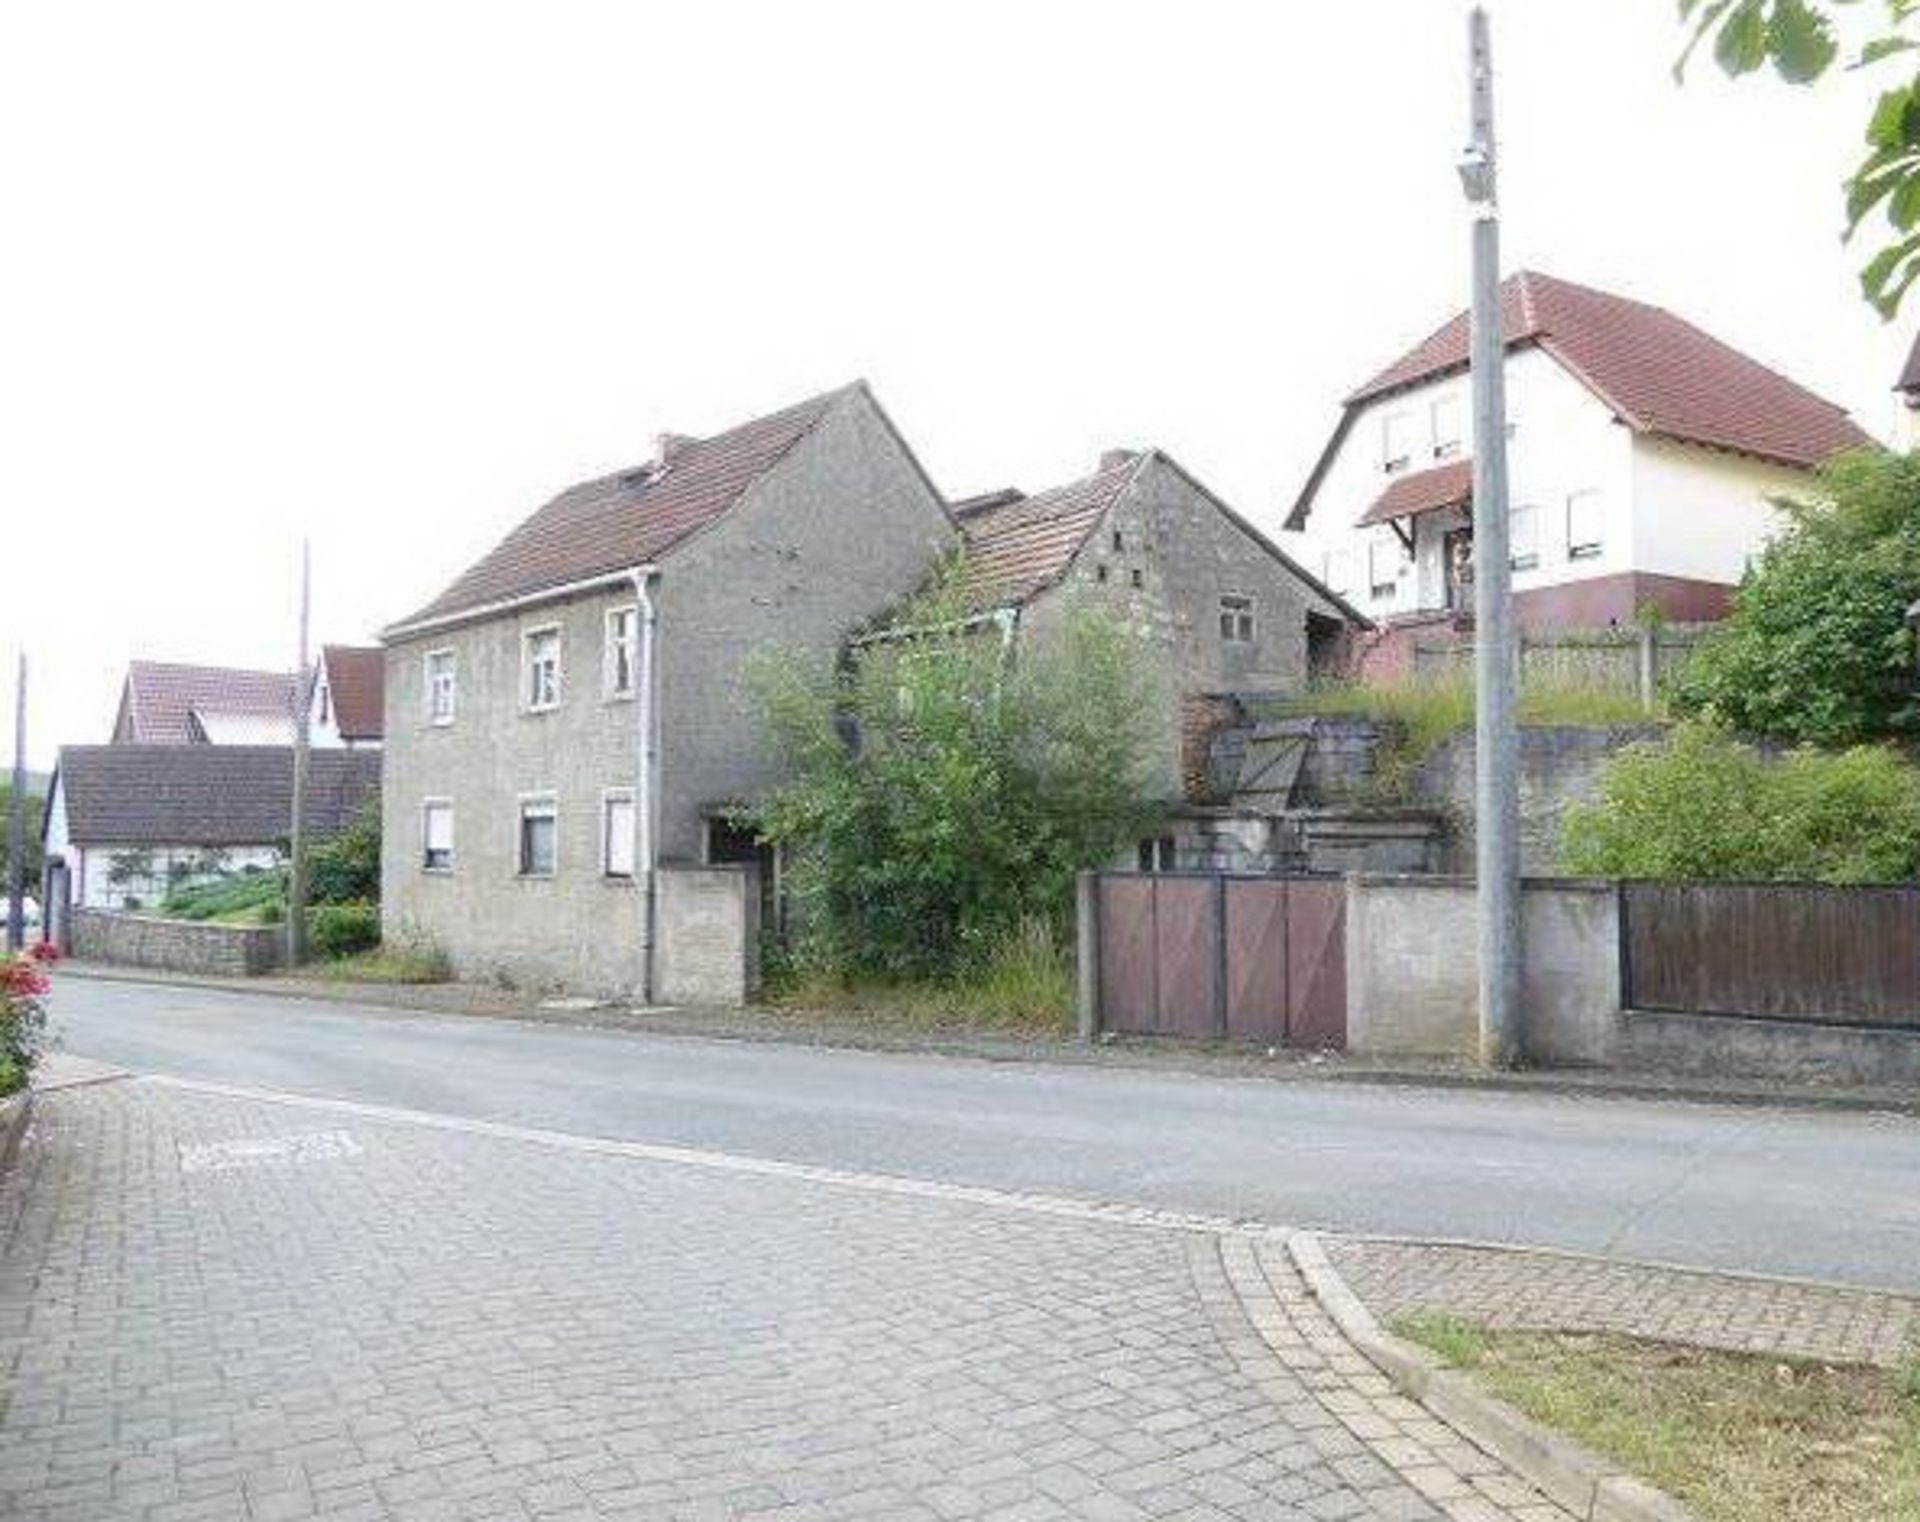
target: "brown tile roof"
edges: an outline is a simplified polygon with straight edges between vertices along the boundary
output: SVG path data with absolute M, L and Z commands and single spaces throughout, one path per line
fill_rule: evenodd
M 1799 468 L 1815 468 L 1837 453 L 1873 442 L 1841 408 L 1662 308 L 1528 270 L 1511 275 L 1502 286 L 1503 331 L 1509 348 L 1536 346 L 1550 353 L 1634 431 Z M 1468 369 L 1469 319 L 1463 311 L 1365 383 L 1347 399 L 1341 423 L 1286 521 L 1289 528 L 1303 527 L 1314 496 L 1358 408 L 1389 395 Z
M 1144 454 L 1070 484 L 998 505 L 976 509 L 961 517 L 966 566 L 963 595 L 972 606 L 999 607 L 1022 603 L 1059 579 L 1101 518 L 1142 466 Z
M 600 577 L 659 559 L 675 546 L 723 515 L 839 402 L 862 386 L 855 383 L 707 438 L 679 441 L 663 471 L 656 462 L 577 485 L 550 500 L 429 604 L 394 627 L 397 631 L 424 620 L 458 613 Z
M 385 655 L 382 648 L 328 645 L 321 650 L 326 684 L 331 697 L 335 726 L 344 740 L 379 740 L 383 736 Z
M 298 684 L 293 673 L 226 668 L 136 660 L 129 664 L 122 709 L 126 730 L 115 738 L 129 743 L 185 745 L 200 742 L 205 736 L 195 716 L 202 715 L 281 724 L 290 744 Z
M 64 800 L 68 836 L 78 845 L 223 847 L 272 844 L 290 834 L 293 753 L 290 746 L 117 745 L 64 747 L 60 753 L 55 782 Z M 338 834 L 366 802 L 379 796 L 381 757 L 379 751 L 330 749 L 312 751 L 307 821 L 318 839 Z
M 1872 442 L 1842 409 L 1662 308 L 1530 271 L 1510 275 L 1502 287 L 1503 328 L 1509 347 L 1536 343 L 1557 357 L 1636 431 L 1751 455 L 1787 465 L 1814 467 L 1841 451 Z M 1462 312 L 1355 392 L 1348 402 L 1351 407 L 1468 367 L 1468 316 Z
M 1470 503 L 1473 495 L 1473 462 L 1469 459 L 1454 461 L 1438 467 L 1397 477 L 1357 521 L 1357 526 L 1374 525 Z

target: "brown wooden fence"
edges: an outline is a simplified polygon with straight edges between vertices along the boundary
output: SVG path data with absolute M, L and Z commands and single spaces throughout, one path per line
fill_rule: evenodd
M 1125 1033 L 1255 1041 L 1317 1049 L 1344 1048 L 1346 1028 L 1344 924 L 1346 887 L 1340 878 L 1126 873 L 1100 873 L 1084 934 L 1095 938 L 1094 1026 Z
M 1920 887 L 1836 887 L 1796 884 L 1627 883 L 1621 886 L 1622 988 L 1628 1008 L 1867 1026 L 1920 1028 Z

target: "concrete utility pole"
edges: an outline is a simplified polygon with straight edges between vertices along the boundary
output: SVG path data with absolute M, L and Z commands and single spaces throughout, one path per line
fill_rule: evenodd
M 293 743 L 292 812 L 290 832 L 291 857 L 288 894 L 287 947 L 289 965 L 296 966 L 304 962 L 307 954 L 307 924 L 308 874 L 306 830 L 309 760 L 309 723 L 313 687 L 309 651 L 310 593 L 310 546 L 304 541 L 302 547 L 297 670 Z
M 1510 1066 L 1519 1056 L 1520 885 L 1519 880 L 1516 697 L 1510 594 L 1511 582 L 1504 372 L 1505 345 L 1500 288 L 1499 215 L 1490 22 L 1483 6 L 1475 5 L 1470 16 L 1471 138 L 1459 171 L 1472 214 L 1473 273 L 1470 352 L 1474 415 L 1473 548 L 1475 595 L 1476 709 L 1476 834 L 1477 848 L 1480 1056 L 1487 1066 Z
M 25 935 L 24 900 L 26 837 L 25 821 L 26 803 L 25 731 L 28 658 L 23 649 L 18 656 L 15 700 L 15 740 L 8 827 L 8 903 L 6 945 L 10 953 L 23 950 Z

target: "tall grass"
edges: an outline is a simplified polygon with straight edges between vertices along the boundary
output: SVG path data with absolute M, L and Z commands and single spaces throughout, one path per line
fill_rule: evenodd
M 1384 803 L 1404 801 L 1419 765 L 1450 736 L 1473 727 L 1475 716 L 1475 685 L 1469 673 L 1375 685 L 1345 682 L 1321 684 L 1287 707 L 1294 715 L 1348 715 L 1373 719 L 1388 729 L 1365 801 Z M 1614 688 L 1535 679 L 1525 682 L 1516 711 L 1521 726 L 1616 728 L 1658 721 L 1659 713 L 1649 714 L 1635 695 Z

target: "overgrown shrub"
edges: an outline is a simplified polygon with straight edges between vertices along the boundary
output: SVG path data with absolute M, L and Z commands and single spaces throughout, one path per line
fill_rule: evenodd
M 371 950 L 380 944 L 380 910 L 374 903 L 323 904 L 311 910 L 309 920 L 309 945 L 316 955 L 329 958 L 344 957 Z
M 1888 747 L 1862 746 L 1836 752 L 1802 748 L 1774 757 L 1707 725 L 1685 724 L 1662 742 L 1628 746 L 1608 765 L 1595 798 L 1568 811 L 1561 852 L 1566 870 L 1583 875 L 1691 880 L 1805 880 L 1840 884 L 1903 881 L 1920 878 L 1920 771 Z
M 1140 634 L 1091 609 L 1073 609 L 1057 629 L 1007 650 L 996 625 L 972 622 L 949 591 L 936 591 L 908 612 L 911 639 L 868 644 L 849 667 L 792 658 L 762 660 L 752 676 L 773 742 L 792 778 L 767 799 L 754 821 L 768 839 L 788 848 L 798 970 L 879 979 L 940 979 L 978 973 L 1028 920 L 1063 926 L 1071 911 L 1073 875 L 1129 851 L 1155 820 L 1156 767 L 1171 749 L 1171 703 L 1154 689 Z
M 1743 733 L 1791 742 L 1846 745 L 1920 733 L 1920 706 L 1915 699 L 1913 641 L 1905 625 L 1906 610 L 1920 595 L 1920 456 L 1871 451 L 1845 456 L 1828 468 L 1820 481 L 1824 499 L 1809 504 L 1779 503 L 1790 519 L 1786 531 L 1763 551 L 1736 594 L 1732 615 L 1701 644 L 1672 690 L 1675 709 L 1724 724 Z
M 380 895 L 381 822 L 378 802 L 369 802 L 339 836 L 315 847 L 308 856 L 309 901 L 315 905 L 377 903 Z

